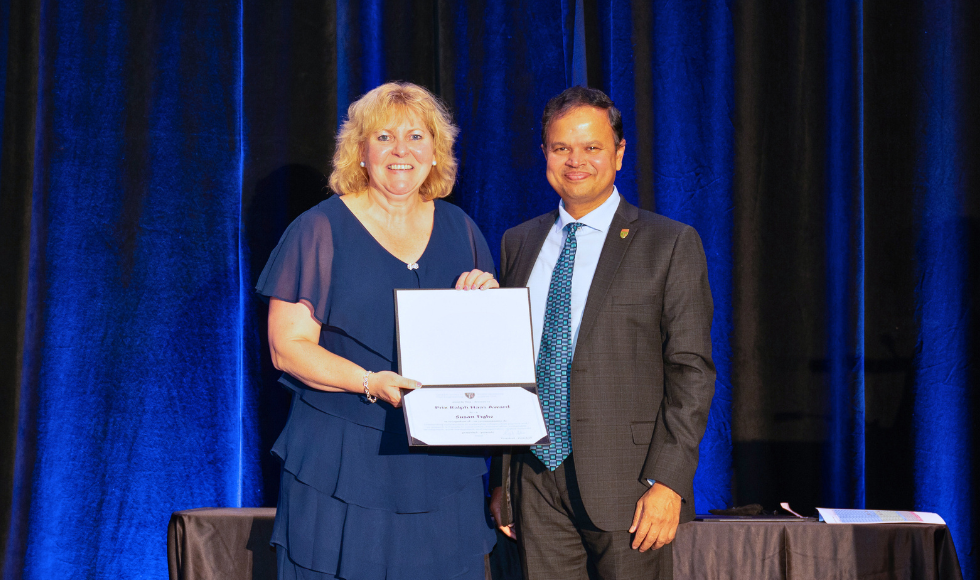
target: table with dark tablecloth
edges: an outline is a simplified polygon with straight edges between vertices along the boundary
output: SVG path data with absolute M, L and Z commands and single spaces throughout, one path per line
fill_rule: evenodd
M 676 580 L 691 579 L 852 579 L 885 580 L 891 579 L 962 580 L 951 536 L 946 526 L 927 524 L 887 524 L 833 525 L 815 522 L 740 522 L 691 522 L 680 526 L 673 545 L 674 575 Z M 170 580 L 275 580 L 275 552 L 269 545 L 275 508 L 204 508 L 174 512 L 167 532 Z
M 169 523 L 167 538 L 169 573 L 170 580 L 276 580 L 276 553 L 269 544 L 276 508 L 201 508 L 174 512 Z
M 675 578 L 810 579 L 928 579 L 961 580 L 961 574 L 951 536 L 946 526 L 927 524 L 830 524 L 815 522 L 693 522 L 679 527 L 674 550 Z

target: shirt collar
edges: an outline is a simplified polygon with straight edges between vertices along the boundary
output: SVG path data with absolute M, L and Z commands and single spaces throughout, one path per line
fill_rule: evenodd
M 620 195 L 615 185 L 612 194 L 601 205 L 582 217 L 576 220 L 565 210 L 563 201 L 559 203 L 559 215 L 556 225 L 559 230 L 569 223 L 578 222 L 589 228 L 604 232 L 608 230 L 620 202 Z

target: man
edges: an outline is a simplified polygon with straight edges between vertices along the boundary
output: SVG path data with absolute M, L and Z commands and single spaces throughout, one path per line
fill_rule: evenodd
M 529 287 L 537 362 L 537 382 L 552 443 L 494 461 L 491 507 L 502 533 L 516 539 L 527 580 L 670 578 L 673 570 L 669 546 L 679 522 L 694 519 L 693 479 L 714 386 L 710 333 L 712 306 L 703 247 L 693 228 L 631 205 L 620 196 L 614 182 L 625 152 L 621 115 L 607 95 L 596 89 L 573 87 L 550 100 L 541 119 L 548 180 L 562 200 L 556 210 L 508 230 L 502 239 L 501 282 L 504 287 Z

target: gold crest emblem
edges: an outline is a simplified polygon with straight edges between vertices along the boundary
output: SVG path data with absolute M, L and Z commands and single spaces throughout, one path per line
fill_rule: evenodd
M 620 235 L 621 239 L 625 239 L 627 236 L 629 232 L 629 229 L 622 229 L 620 233 Z

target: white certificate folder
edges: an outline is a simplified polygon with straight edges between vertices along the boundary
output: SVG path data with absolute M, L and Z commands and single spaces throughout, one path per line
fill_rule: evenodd
M 409 443 L 413 446 L 470 446 L 547 444 L 549 440 L 537 391 L 528 288 L 484 290 L 441 290 L 395 289 L 395 300 L 399 374 L 422 383 L 423 388 L 408 393 L 402 400 Z

